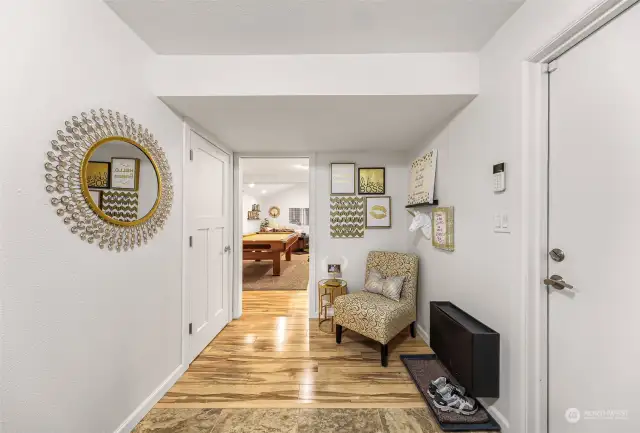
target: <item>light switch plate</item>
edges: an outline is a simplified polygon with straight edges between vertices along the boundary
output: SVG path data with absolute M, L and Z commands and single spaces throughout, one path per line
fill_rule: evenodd
M 494 218 L 493 231 L 496 233 L 510 233 L 509 221 L 509 217 L 508 212 L 502 212 L 494 214 Z

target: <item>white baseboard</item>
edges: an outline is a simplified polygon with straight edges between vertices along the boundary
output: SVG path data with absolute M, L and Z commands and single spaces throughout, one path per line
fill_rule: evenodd
M 497 409 L 493 406 L 486 402 L 485 398 L 476 398 L 487 410 L 496 420 L 499 423 L 503 430 L 509 430 L 510 424 L 505 416 Z
M 416 322 L 416 328 L 418 336 L 428 345 L 430 345 L 430 338 L 428 333 Z
M 136 426 L 153 407 L 186 371 L 182 364 L 181 364 L 149 395 L 127 418 L 115 431 L 114 433 L 130 433 Z

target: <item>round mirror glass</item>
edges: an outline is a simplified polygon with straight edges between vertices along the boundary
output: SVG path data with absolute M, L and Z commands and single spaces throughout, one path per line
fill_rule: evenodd
M 95 143 L 88 151 L 83 161 L 81 173 L 83 193 L 91 208 L 102 218 L 112 223 L 120 225 L 134 225 L 142 223 L 151 217 L 155 211 L 160 200 L 161 184 L 158 168 L 146 150 L 133 141 L 123 137 L 111 137 Z

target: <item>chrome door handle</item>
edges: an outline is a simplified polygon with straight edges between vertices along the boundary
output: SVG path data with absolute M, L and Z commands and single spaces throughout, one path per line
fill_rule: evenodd
M 544 280 L 544 284 L 547 285 L 551 286 L 555 289 L 559 290 L 568 289 L 572 289 L 575 287 L 565 282 L 561 276 L 557 275 L 552 275 L 552 276 Z
M 229 252 L 231 251 L 231 247 L 228 245 L 224 247 L 224 252 Z

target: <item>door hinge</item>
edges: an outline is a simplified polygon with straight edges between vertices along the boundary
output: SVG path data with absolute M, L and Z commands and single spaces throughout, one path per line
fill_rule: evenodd
M 189 154 L 190 161 L 193 161 L 194 159 L 194 153 L 192 149 L 190 149 Z
M 193 236 L 189 236 L 189 247 L 193 247 Z
M 192 327 L 192 323 L 189 323 L 189 335 L 192 335 L 193 333 Z
M 545 72 L 549 74 L 557 70 L 558 68 L 558 61 L 556 60 L 553 61 L 545 65 Z

